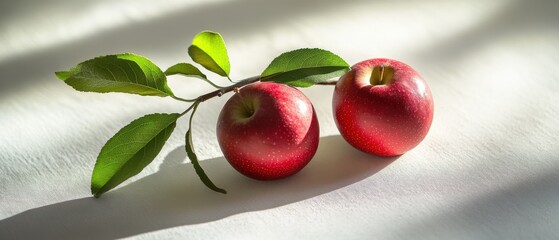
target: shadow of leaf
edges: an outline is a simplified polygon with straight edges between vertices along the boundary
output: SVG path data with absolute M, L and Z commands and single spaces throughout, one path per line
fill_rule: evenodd
M 0 221 L 0 239 L 114 239 L 179 226 L 216 221 L 234 215 L 254 211 L 261 211 L 282 206 L 307 199 L 336 190 L 360 181 L 375 174 L 398 158 L 382 158 L 359 152 L 346 143 L 341 136 L 330 136 L 321 138 L 317 153 L 309 165 L 296 175 L 285 179 L 265 182 L 249 179 L 236 172 L 223 157 L 203 161 L 202 165 L 215 183 L 229 190 L 227 195 L 216 193 L 208 189 L 200 182 L 191 165 L 179 163 L 186 157 L 182 146 L 172 151 L 161 165 L 159 171 L 153 174 L 108 193 L 99 199 L 88 197 L 54 204 L 29 210 Z

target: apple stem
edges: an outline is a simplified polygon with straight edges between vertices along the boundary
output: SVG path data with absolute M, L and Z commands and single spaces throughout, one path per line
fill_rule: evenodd
M 384 66 L 380 66 L 380 75 L 379 82 L 378 80 L 379 85 L 383 84 L 384 72 Z
M 392 67 L 388 66 L 384 66 L 380 65 L 382 66 L 376 66 L 374 67 L 370 77 L 370 84 L 374 86 L 379 85 L 387 85 L 392 82 L 394 73 L 394 69 Z

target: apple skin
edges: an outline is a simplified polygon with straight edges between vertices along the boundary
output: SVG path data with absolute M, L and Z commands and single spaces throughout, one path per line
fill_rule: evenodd
M 336 124 L 343 138 L 354 147 L 365 152 L 381 156 L 396 156 L 404 153 L 418 145 L 426 136 L 432 123 L 434 108 L 432 94 L 427 84 L 417 72 L 409 66 L 396 60 L 378 58 L 363 61 L 352 66 L 351 70 L 342 76 L 336 84 L 333 97 L 333 112 Z M 389 83 L 372 84 L 373 70 L 377 66 L 377 77 L 380 69 L 392 69 Z
M 226 102 L 218 118 L 217 131 L 217 136 L 220 147 L 226 159 L 237 171 L 248 177 L 260 180 L 270 180 L 288 177 L 300 171 L 312 158 L 316 152 L 319 141 L 319 124 L 312 104 L 304 94 L 295 88 L 282 84 L 267 82 L 261 82 L 248 85 L 242 88 Z

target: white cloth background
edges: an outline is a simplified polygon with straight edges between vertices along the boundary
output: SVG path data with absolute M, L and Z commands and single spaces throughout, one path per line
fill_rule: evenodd
M 559 239 L 559 93 L 559 27 L 559 1 L 301 1 L 297 0 L 277 1 L 242 0 L 220 1 L 134 0 L 108 1 L 21 0 L 0 2 L 0 239 L 102 239 L 125 238 L 155 239 Z M 99 55 L 128 52 L 144 55 L 163 68 L 187 60 L 186 49 L 195 33 L 208 29 L 222 33 L 229 50 L 234 80 L 259 74 L 273 58 L 283 52 L 303 47 L 319 47 L 338 53 L 351 64 L 373 57 L 387 57 L 402 60 L 420 72 L 431 86 L 435 102 L 435 117 L 430 133 L 418 147 L 400 157 L 387 159 L 366 155 L 350 147 L 339 135 L 332 118 L 331 104 L 332 86 L 319 86 L 303 90 L 314 104 L 320 120 L 321 140 L 317 155 L 305 169 L 293 177 L 273 182 L 259 182 L 239 175 L 223 158 L 215 138 L 215 124 L 220 108 L 230 95 L 208 101 L 201 106 L 195 118 L 194 142 L 203 167 L 216 184 L 228 190 L 228 195 L 211 192 L 198 180 L 183 150 L 186 121 L 182 120 L 158 157 L 141 173 L 99 199 L 92 199 L 89 189 L 92 168 L 100 148 L 117 131 L 132 120 L 152 112 L 181 112 L 187 105 L 170 99 L 119 94 L 79 93 L 55 78 L 54 71 L 67 69 L 79 62 Z M 178 96 L 193 97 L 211 90 L 210 86 L 198 80 L 173 77 L 168 80 Z M 214 75 L 209 76 L 227 84 Z

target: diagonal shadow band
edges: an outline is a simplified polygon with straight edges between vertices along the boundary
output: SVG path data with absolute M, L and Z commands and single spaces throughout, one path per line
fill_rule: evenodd
M 168 14 L 146 21 L 133 21 L 118 27 L 102 30 L 69 42 L 64 42 L 45 48 L 27 52 L 5 59 L 0 59 L 0 93 L 17 91 L 46 80 L 55 81 L 54 71 L 67 69 L 80 62 L 96 56 L 126 52 L 133 52 L 151 58 L 155 55 L 164 56 L 176 56 L 177 51 L 184 52 L 184 57 L 191 38 L 197 33 L 203 30 L 210 30 L 217 31 L 224 35 L 228 41 L 254 33 L 262 32 L 277 25 L 285 24 L 285 19 L 292 19 L 311 14 L 317 14 L 330 9 L 335 9 L 347 4 L 336 0 L 304 1 L 293 0 L 275 1 L 245 0 L 228 1 L 218 4 L 210 4 L 180 9 Z M 68 5 L 67 1 L 55 0 L 56 4 Z M 57 37 L 53 29 L 52 37 Z M 353 1 L 353 4 L 366 1 Z M 96 2 L 91 4 L 100 4 Z
M 342 188 L 372 176 L 398 158 L 382 158 L 366 154 L 354 149 L 339 136 L 321 137 L 318 151 L 313 160 L 302 171 L 291 177 L 280 180 L 263 182 L 247 178 L 234 171 L 223 157 L 206 160 L 201 163 L 215 183 L 229 191 L 226 195 L 213 192 L 202 185 L 191 165 L 179 163 L 186 157 L 182 146 L 171 152 L 162 163 L 158 172 L 110 192 L 99 199 L 88 197 L 58 203 L 29 210 L 0 221 L 0 239 L 111 239 L 125 237 L 173 227 L 216 221 L 234 215 L 254 211 L 261 211 L 301 201 Z

